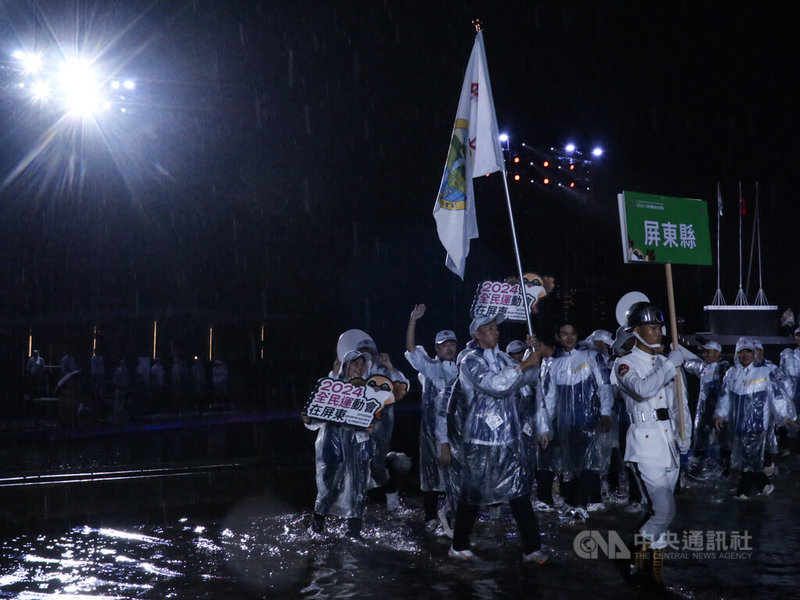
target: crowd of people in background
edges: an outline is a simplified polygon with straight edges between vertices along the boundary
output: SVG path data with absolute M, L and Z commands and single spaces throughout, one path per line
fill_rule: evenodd
M 681 346 L 672 349 L 666 338 L 664 318 L 658 306 L 642 302 L 629 308 L 626 324 L 614 333 L 598 329 L 582 339 L 574 323 L 560 322 L 553 332 L 507 343 L 504 353 L 499 347 L 499 328 L 504 316 L 475 316 L 464 348 L 454 331 L 442 330 L 434 335 L 433 356 L 416 340 L 416 326 L 427 310 L 421 303 L 411 311 L 406 336 L 406 359 L 418 375 L 422 397 L 418 466 L 426 531 L 453 539 L 448 556 L 457 561 L 475 560 L 469 541 L 480 510 L 508 502 L 520 533 L 523 561 L 539 565 L 550 556 L 540 541 L 537 513 L 552 513 L 565 525 L 587 523 L 597 511 L 618 510 L 631 513 L 631 522 L 640 522 L 631 544 L 637 555 L 623 566 L 623 574 L 660 583 L 666 535 L 677 510 L 674 496 L 681 482 L 738 477 L 737 502 L 773 493 L 776 459 L 797 451 L 797 413 L 800 396 L 800 327 L 794 329 L 797 348 L 783 350 L 779 366 L 764 358 L 761 341 L 743 336 L 736 344 L 731 362 L 724 360 L 721 345 L 713 340 L 699 345 L 700 356 Z M 358 538 L 364 517 L 366 492 L 372 488 L 385 490 L 387 510 L 398 508 L 397 489 L 391 481 L 391 411 L 367 429 L 327 422 L 302 415 L 307 428 L 317 430 L 317 497 L 312 520 L 312 531 L 322 534 L 327 514 L 348 518 L 348 534 Z M 336 366 L 331 375 L 343 381 L 380 369 L 389 379 L 408 381 L 369 337 Z M 690 399 L 687 374 L 699 379 L 699 394 Z
M 200 412 L 204 410 L 222 410 L 232 408 L 234 403 L 229 391 L 229 371 L 224 361 L 216 359 L 211 362 L 195 356 L 191 363 L 180 357 L 174 357 L 169 368 L 163 364 L 160 357 L 140 356 L 133 362 L 123 358 L 115 365 L 107 366 L 101 353 L 93 353 L 83 366 L 67 349 L 57 364 L 47 364 L 38 349 L 34 349 L 25 366 L 26 391 L 25 396 L 27 402 L 50 398 L 58 398 L 68 389 L 79 388 L 80 403 L 75 407 L 87 417 L 122 422 L 158 413 Z

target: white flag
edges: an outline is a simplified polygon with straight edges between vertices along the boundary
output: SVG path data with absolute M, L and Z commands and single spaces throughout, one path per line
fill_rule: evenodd
M 505 173 L 503 158 L 481 32 L 479 30 L 467 67 L 458 107 L 449 150 L 439 191 L 433 211 L 439 237 L 447 253 L 445 265 L 463 280 L 466 260 L 469 250 L 470 240 L 478 237 L 474 195 L 472 179 L 500 170 Z

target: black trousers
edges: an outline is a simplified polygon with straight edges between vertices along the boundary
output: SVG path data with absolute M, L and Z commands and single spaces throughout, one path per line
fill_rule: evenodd
M 594 498 L 595 494 L 599 495 L 600 485 L 600 481 L 599 472 L 586 470 L 580 473 L 579 477 L 564 484 L 565 490 L 565 501 L 571 506 L 584 508 L 591 502 L 600 501 Z
M 529 554 L 541 548 L 540 533 L 536 516 L 531 504 L 528 494 L 509 501 L 512 514 L 517 524 L 522 542 L 522 549 L 524 554 Z M 453 542 L 453 549 L 460 551 L 470 549 L 470 537 L 473 525 L 478 515 L 479 507 L 459 502 L 456 514 Z
M 742 472 L 740 482 L 737 491 L 737 495 L 743 494 L 747 496 L 752 495 L 753 490 L 760 493 L 769 482 L 769 480 L 762 470 L 758 472 L 746 471 Z

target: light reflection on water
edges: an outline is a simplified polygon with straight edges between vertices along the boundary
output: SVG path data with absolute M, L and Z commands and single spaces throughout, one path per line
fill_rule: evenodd
M 572 547 L 574 536 L 583 529 L 618 530 L 627 539 L 636 519 L 618 508 L 594 514 L 586 525 L 566 526 L 553 514 L 539 515 L 545 544 L 553 549 L 553 560 L 543 567 L 521 565 L 516 529 L 506 507 L 501 520 L 492 520 L 485 513 L 474 529 L 473 546 L 481 561 L 470 566 L 454 563 L 446 557 L 449 540 L 425 532 L 418 497 L 406 498 L 406 508 L 392 515 L 379 505 L 369 504 L 362 541 L 347 540 L 343 521 L 330 518 L 325 536 L 308 532 L 309 514 L 289 509 L 265 496 L 238 504 L 219 520 L 188 516 L 165 525 L 130 524 L 116 527 L 84 525 L 45 535 L 20 534 L 0 542 L 0 598 L 51 599 L 58 597 L 103 599 L 376 598 L 433 598 L 578 597 L 583 596 L 635 598 L 639 595 L 625 586 L 609 560 L 579 560 Z M 794 456 L 775 479 L 777 490 L 772 496 L 738 503 L 731 499 L 733 483 L 725 481 L 694 482 L 680 495 L 675 530 L 747 530 L 754 537 L 751 560 L 676 560 L 665 565 L 669 598 L 793 598 L 800 570 L 800 519 L 795 508 L 800 497 L 797 473 L 800 462 Z

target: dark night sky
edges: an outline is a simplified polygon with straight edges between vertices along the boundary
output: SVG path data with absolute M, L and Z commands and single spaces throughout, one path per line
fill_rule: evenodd
M 525 269 L 554 274 L 560 287 L 536 326 L 546 327 L 567 299 L 569 315 L 584 329 L 615 324 L 604 318 L 621 293 L 637 288 L 664 302 L 663 270 L 621 266 L 615 194 L 624 189 L 713 200 L 716 181 L 721 183 L 726 204 L 723 290 L 731 302 L 736 290 L 736 183 L 741 180 L 749 197 L 758 180 L 762 205 L 766 292 L 772 302 L 783 306 L 798 300 L 792 261 L 786 258 L 798 212 L 795 193 L 797 85 L 794 3 L 672 2 L 646 8 L 642 3 L 459 2 L 112 2 L 4 2 L 0 7 L 2 70 L 0 177 L 6 178 L 54 122 L 53 113 L 33 109 L 12 86 L 9 54 L 19 43 L 67 44 L 77 36 L 87 48 L 107 47 L 103 62 L 138 80 L 134 108 L 101 123 L 106 142 L 88 127 L 81 144 L 72 141 L 63 125 L 46 150 L 0 192 L 0 223 L 4 236 L 0 304 L 10 338 L 18 326 L 45 315 L 99 315 L 107 311 L 219 311 L 269 323 L 273 340 L 301 362 L 300 377 L 326 370 L 339 332 L 351 327 L 366 328 L 399 364 L 407 316 L 416 301 L 431 307 L 418 332 L 423 343 L 444 326 L 465 334 L 469 304 L 478 280 L 508 276 L 514 268 L 500 181 L 481 182 L 477 201 L 481 239 L 473 243 L 464 284 L 445 269 L 431 213 L 442 170 L 464 71 L 474 39 L 471 18 L 481 17 L 499 125 L 515 139 L 543 149 L 573 140 L 585 146 L 601 143 L 607 154 L 595 164 L 595 195 L 587 199 L 559 197 L 519 186 L 512 193 Z M 677 266 L 678 310 L 691 330 L 702 327 L 700 307 L 714 296 L 715 269 Z M 273 358 L 275 372 L 286 369 L 286 362 Z

